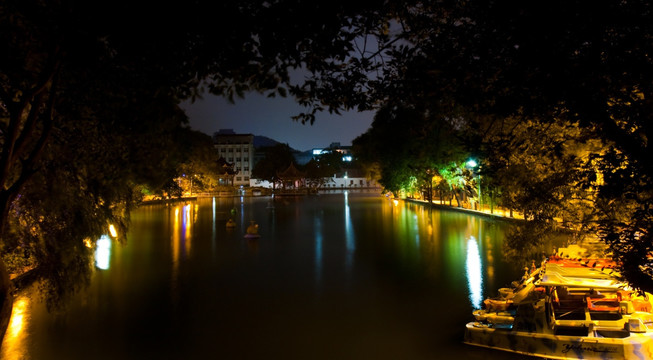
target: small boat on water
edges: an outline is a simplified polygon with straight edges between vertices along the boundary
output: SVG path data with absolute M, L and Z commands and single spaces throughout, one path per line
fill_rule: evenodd
M 226 223 L 226 228 L 228 229 L 232 229 L 236 227 L 236 222 L 232 219 L 230 218 Z
M 249 225 L 244 236 L 246 238 L 251 239 L 255 239 L 260 237 L 259 233 L 258 232 L 258 225 L 255 221 L 251 220 Z
M 509 288 L 500 288 L 498 297 L 484 300 L 484 308 L 473 312 L 475 320 L 466 324 L 464 343 L 472 345 L 551 359 L 653 359 L 653 295 L 646 293 L 640 294 L 618 279 L 615 271 L 616 263 L 610 259 L 564 258 L 554 256 L 542 262 L 541 267 L 526 273 L 523 279 Z

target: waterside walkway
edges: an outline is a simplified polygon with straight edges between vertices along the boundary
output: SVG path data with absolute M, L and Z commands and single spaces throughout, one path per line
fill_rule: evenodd
M 493 218 L 498 218 L 510 221 L 524 221 L 524 217 L 523 214 L 513 211 L 512 213 L 507 209 L 495 207 L 491 209 L 490 207 L 482 206 L 480 210 L 469 208 L 462 206 L 449 205 L 444 201 L 435 200 L 431 202 L 431 206 L 435 208 L 457 211 Z M 429 202 L 426 200 L 411 198 L 407 198 L 403 199 L 396 199 L 410 202 L 423 204 L 428 206 Z

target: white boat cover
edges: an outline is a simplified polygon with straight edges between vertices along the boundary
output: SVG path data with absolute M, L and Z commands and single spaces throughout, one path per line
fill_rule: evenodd
M 569 267 L 561 266 L 551 263 L 547 263 L 541 277 L 537 282 L 537 286 L 558 286 L 577 287 L 603 289 L 619 289 L 624 288 L 626 284 L 607 272 L 595 268 L 579 267 Z

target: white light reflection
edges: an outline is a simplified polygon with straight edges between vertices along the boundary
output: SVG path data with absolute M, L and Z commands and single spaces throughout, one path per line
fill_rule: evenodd
M 322 221 L 321 217 L 316 216 L 314 220 L 315 238 L 315 281 L 318 286 L 320 285 L 322 274 L 322 244 L 323 240 Z
M 466 273 L 468 280 L 469 293 L 470 301 L 474 309 L 480 309 L 482 301 L 482 281 L 481 260 L 477 241 L 472 235 L 467 243 Z
M 100 269 L 105 270 L 109 269 L 110 264 L 111 242 L 110 238 L 106 235 L 102 235 L 96 242 L 95 258 L 95 262 L 96 266 Z
M 346 263 L 348 270 L 351 266 L 351 264 L 355 247 L 352 225 L 352 221 L 351 221 L 349 204 L 348 197 L 348 191 L 344 191 L 345 215 L 345 233 L 347 254 L 346 255 Z

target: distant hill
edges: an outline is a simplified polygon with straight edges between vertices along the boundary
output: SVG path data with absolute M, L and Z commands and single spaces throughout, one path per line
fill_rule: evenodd
M 266 136 L 254 135 L 254 139 L 253 142 L 254 148 L 270 147 L 279 144 L 283 144 L 279 142 Z M 296 150 L 291 148 L 291 150 L 296 151 Z

